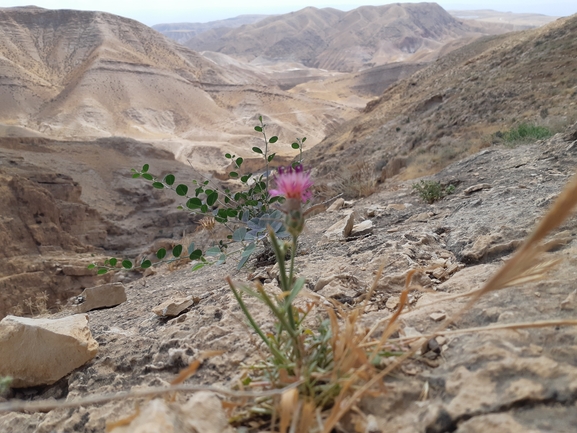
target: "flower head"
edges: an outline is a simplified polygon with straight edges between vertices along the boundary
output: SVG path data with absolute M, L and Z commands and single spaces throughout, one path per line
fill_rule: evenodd
M 300 164 L 294 167 L 279 167 L 278 172 L 274 179 L 277 188 L 269 190 L 269 194 L 272 196 L 282 196 L 288 199 L 295 199 L 304 203 L 312 196 L 310 189 L 313 184 L 313 182 L 310 177 L 310 173 L 304 170 L 302 165 Z

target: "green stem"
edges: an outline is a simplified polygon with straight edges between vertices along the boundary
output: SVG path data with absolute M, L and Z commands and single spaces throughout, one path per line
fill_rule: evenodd
M 298 238 L 294 234 L 292 237 L 291 254 L 289 276 L 289 283 L 292 292 L 294 281 L 294 266 L 296 251 L 298 243 Z M 292 308 L 292 304 L 289 303 L 287 306 L 287 312 L 289 316 L 289 322 L 292 327 L 296 330 L 297 326 L 294 320 L 294 316 Z M 284 261 L 284 256 L 283 259 Z

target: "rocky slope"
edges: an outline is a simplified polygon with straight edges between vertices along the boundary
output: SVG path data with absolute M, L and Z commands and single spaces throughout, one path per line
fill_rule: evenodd
M 437 171 L 451 161 L 492 143 L 495 138 L 492 134 L 508 130 L 524 122 L 548 127 L 555 131 L 577 119 L 577 83 L 574 76 L 577 60 L 572 54 L 576 49 L 577 16 L 573 15 L 535 30 L 483 38 L 451 53 L 385 91 L 383 95 L 368 104 L 363 115 L 346 123 L 311 151 L 309 158 L 311 165 L 320 166 L 320 173 L 329 173 L 334 165 L 353 156 L 370 158 L 377 167 L 410 165 L 405 175 L 414 177 Z
M 190 48 L 200 51 L 217 51 L 249 61 L 265 59 L 275 61 L 297 61 L 309 67 L 349 72 L 386 63 L 399 61 L 414 62 L 433 60 L 441 47 L 450 41 L 485 33 L 480 27 L 475 28 L 455 19 L 435 3 L 397 4 L 381 6 L 365 6 L 346 12 L 331 8 L 319 9 L 311 7 L 288 14 L 270 17 L 254 24 L 231 30 L 224 34 L 219 31 L 202 33 L 186 43 Z
M 297 262 L 298 273 L 307 279 L 307 288 L 322 297 L 340 299 L 354 305 L 371 286 L 376 270 L 384 263 L 386 269 L 377 283 L 377 291 L 364 312 L 362 325 L 368 328 L 393 312 L 408 269 L 423 269 L 418 281 L 428 290 L 411 292 L 408 309 L 402 317 L 402 333 L 425 333 L 435 328 L 437 317 L 449 316 L 465 304 L 466 298 L 443 300 L 449 295 L 461 294 L 478 289 L 503 263 L 528 234 L 573 173 L 577 162 L 577 124 L 565 134 L 529 145 L 512 148 L 493 146 L 451 165 L 431 179 L 456 185 L 455 193 L 433 204 L 425 204 L 415 195 L 410 182 L 391 181 L 375 195 L 352 204 L 357 221 L 368 219 L 375 225 L 371 234 L 355 238 L 328 241 L 322 237 L 329 226 L 342 219 L 347 210 L 316 215 L 308 221 Z M 512 433 L 572 432 L 576 421 L 575 412 L 577 328 L 573 327 L 547 327 L 543 328 L 462 333 L 449 333 L 435 340 L 440 346 L 406 362 L 398 372 L 384 381 L 386 393 L 365 398 L 357 407 L 365 415 L 347 419 L 340 425 L 343 431 L 356 431 L 354 426 L 370 424 L 371 431 L 484 433 L 506 431 Z M 238 364 L 254 362 L 260 357 L 222 276 L 231 272 L 237 281 L 246 281 L 250 272 L 265 279 L 267 274 L 252 261 L 247 272 L 235 273 L 233 263 L 219 268 L 207 268 L 192 274 L 187 270 L 160 273 L 127 285 L 128 301 L 112 309 L 89 312 L 91 332 L 101 347 L 95 359 L 53 386 L 11 391 L 8 399 L 66 398 L 69 402 L 83 396 L 168 384 L 180 369 L 205 350 L 225 350 L 222 356 L 209 358 L 187 383 L 232 385 L 236 381 Z M 518 285 L 484 297 L 450 329 L 574 318 L 577 308 L 574 285 L 577 217 L 571 216 L 553 236 L 558 247 L 546 257 L 561 259 L 560 265 L 543 280 Z M 134 413 L 134 402 L 130 398 L 98 404 L 52 410 L 45 413 L 5 413 L 0 416 L 2 431 L 28 433 L 104 431 L 105 421 L 127 417 Z M 169 321 L 157 317 L 150 309 L 171 297 L 189 294 L 199 300 L 182 315 Z M 248 300 L 257 320 L 270 320 L 254 301 Z M 183 409 L 187 397 L 181 396 L 170 407 Z M 274 277 L 266 283 L 269 290 L 278 290 Z M 317 284 L 322 277 L 329 282 L 323 286 Z M 314 313 L 323 318 L 322 309 Z

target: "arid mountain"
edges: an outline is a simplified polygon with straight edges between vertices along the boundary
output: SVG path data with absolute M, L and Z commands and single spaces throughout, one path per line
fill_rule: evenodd
M 178 42 L 183 44 L 192 38 L 204 32 L 215 29 L 229 29 L 228 30 L 249 24 L 252 24 L 268 17 L 269 15 L 250 14 L 248 15 L 241 15 L 236 17 L 203 23 L 171 23 L 154 25 L 151 27 L 166 36 Z
M 577 79 L 575 75 L 577 60 L 574 54 L 577 50 L 577 14 L 534 30 L 483 38 L 451 53 L 385 91 L 382 96 L 368 104 L 363 115 L 344 124 L 309 153 L 309 162 L 320 165 L 319 173 L 329 174 L 336 161 L 348 161 L 352 158 L 369 157 L 379 168 L 389 164 L 388 174 L 393 174 L 402 166 L 409 165 L 404 177 L 414 177 L 437 171 L 454 159 L 491 144 L 496 139 L 493 134 L 506 131 L 522 123 L 534 124 L 550 128 L 554 132 L 577 120 Z
M 198 157 L 198 168 L 206 169 L 222 163 L 223 147 L 229 146 L 240 155 L 243 149 L 247 149 L 246 140 L 259 114 L 267 114 L 271 122 L 281 126 L 288 141 L 302 135 L 304 125 L 315 133 L 309 135 L 311 144 L 320 141 L 335 124 L 353 116 L 358 111 L 338 103 L 310 99 L 302 95 L 292 96 L 279 89 L 262 73 L 229 63 L 223 67 L 135 21 L 104 13 L 64 10 L 47 10 L 34 7 L 0 9 L 0 123 L 24 133 L 28 130 L 58 139 L 92 139 L 100 137 L 125 136 L 154 142 L 183 160 L 194 152 Z
M 390 62 L 405 61 L 415 62 L 433 60 L 439 49 L 449 41 L 487 33 L 480 27 L 472 27 L 457 20 L 435 3 L 395 4 L 381 6 L 365 6 L 346 12 L 331 8 L 321 9 L 310 7 L 288 14 L 270 17 L 254 24 L 231 30 L 224 34 L 220 31 L 208 32 L 199 35 L 187 42 L 187 46 L 199 51 L 215 51 L 225 53 L 247 61 L 258 59 L 297 61 L 311 67 L 349 72 Z
M 459 19 L 466 20 L 473 20 L 477 22 L 490 23 L 501 25 L 513 26 L 512 30 L 525 30 L 545 25 L 557 19 L 559 17 L 530 13 L 522 13 L 502 12 L 491 10 L 447 10 L 451 15 Z

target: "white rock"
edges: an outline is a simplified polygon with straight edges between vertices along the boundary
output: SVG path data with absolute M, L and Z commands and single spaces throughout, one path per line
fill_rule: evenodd
M 373 222 L 370 220 L 366 220 L 362 222 L 353 226 L 350 236 L 354 237 L 357 236 L 363 236 L 372 233 L 373 229 Z
M 208 392 L 198 392 L 192 396 L 188 402 L 183 405 L 175 403 L 168 403 L 163 399 L 152 400 L 129 424 L 117 427 L 111 430 L 112 433 L 163 433 L 167 432 L 180 433 L 232 433 L 233 429 L 228 424 L 227 417 L 218 398 L 215 394 Z
M 354 212 L 351 211 L 342 219 L 333 225 L 324 233 L 323 238 L 326 241 L 336 241 L 340 240 L 345 239 L 349 236 L 352 230 L 354 223 Z
M 153 308 L 153 312 L 159 316 L 168 317 L 173 317 L 177 316 L 192 305 L 193 305 L 194 301 L 192 297 L 182 297 L 178 298 L 172 298 Z
M 85 289 L 76 299 L 80 302 L 76 307 L 76 313 L 84 313 L 96 309 L 116 306 L 126 301 L 127 299 L 124 286 L 122 283 L 117 282 L 97 286 Z
M 343 198 L 339 198 L 333 202 L 327 209 L 327 212 L 334 212 L 340 210 L 343 206 L 345 202 Z
M 13 378 L 12 386 L 18 388 L 52 384 L 95 357 L 98 350 L 98 343 L 92 338 L 88 325 L 88 317 L 85 313 L 58 319 L 39 319 L 10 316 L 5 317 L 0 323 L 0 376 L 9 376 Z
M 434 321 L 437 322 L 444 320 L 446 318 L 446 314 L 445 313 L 437 312 L 438 313 L 433 313 L 428 316 Z

